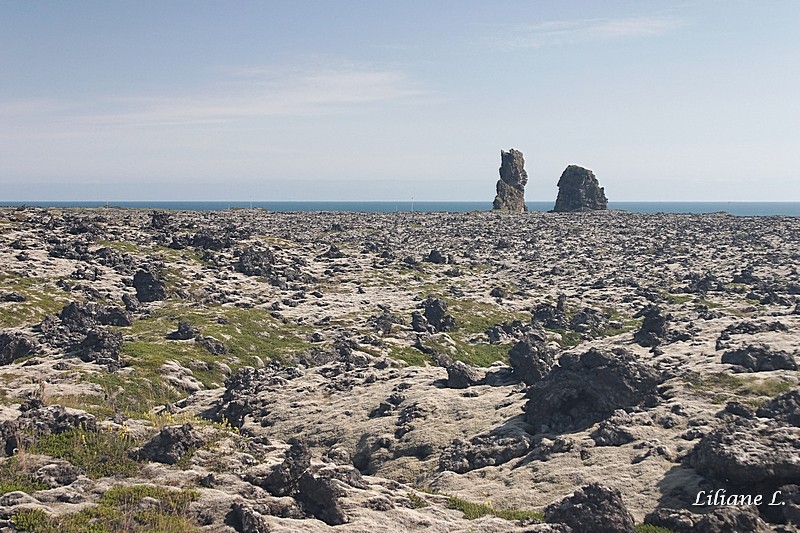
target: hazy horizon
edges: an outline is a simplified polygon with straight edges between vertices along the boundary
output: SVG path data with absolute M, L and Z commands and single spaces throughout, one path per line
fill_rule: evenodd
M 673 202 L 800 201 L 800 70 L 794 68 L 800 53 L 800 3 L 784 0 L 774 2 L 689 0 L 666 4 L 657 1 L 573 2 L 479 1 L 392 4 L 360 2 L 243 2 L 235 5 L 183 0 L 140 4 L 98 2 L 7 2 L 0 5 L 0 201 L 410 201 L 490 202 L 494 196 L 501 151 L 514 147 L 524 152 L 529 180 L 525 198 L 530 202 L 555 201 L 557 179 L 568 164 L 593 169 L 610 202 Z

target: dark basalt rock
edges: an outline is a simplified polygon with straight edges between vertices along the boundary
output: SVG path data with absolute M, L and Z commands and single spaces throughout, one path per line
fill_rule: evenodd
M 27 300 L 25 296 L 16 292 L 12 291 L 13 292 L 0 292 L 0 302 L 23 302 Z
M 345 491 L 340 487 L 335 479 L 320 474 L 315 475 L 307 471 L 300 477 L 298 485 L 298 492 L 295 498 L 307 513 L 331 526 L 339 525 L 347 523 L 349 519 L 339 503 L 339 498 L 346 495 Z
M 529 385 L 539 382 L 550 372 L 555 363 L 556 353 L 545 345 L 542 336 L 532 333 L 514 345 L 509 351 L 509 363 L 513 370 L 514 377 Z
M 184 454 L 202 445 L 204 440 L 199 432 L 190 423 L 179 426 L 165 427 L 141 448 L 132 452 L 132 456 L 137 460 L 158 462 L 173 465 L 177 463 Z
M 163 211 L 153 211 L 151 214 L 151 224 L 150 224 L 153 229 L 163 229 L 170 225 L 170 213 Z
M 241 253 L 235 266 L 236 271 L 249 276 L 270 276 L 274 273 L 275 257 L 272 251 L 269 249 L 259 251 L 251 249 L 247 249 Z
M 566 295 L 559 294 L 556 306 L 546 303 L 537 305 L 533 312 L 532 320 L 534 324 L 538 324 L 542 327 L 549 329 L 567 329 L 569 322 L 566 316 L 565 307 L 566 299 Z
M 636 436 L 632 432 L 631 428 L 634 424 L 631 416 L 623 410 L 618 410 L 609 418 L 602 421 L 597 429 L 591 433 L 590 437 L 594 440 L 597 446 L 620 446 L 636 440 Z
M 6 332 L 4 331 L 0 333 L 0 366 L 10 364 L 15 360 L 32 354 L 37 352 L 39 348 L 38 342 L 30 336 L 17 332 Z
M 164 281 L 160 279 L 159 273 L 153 269 L 143 269 L 136 272 L 133 279 L 133 285 L 136 291 L 136 298 L 141 302 L 151 302 L 166 299 L 167 295 L 166 290 L 166 285 Z
M 470 471 L 488 466 L 495 466 L 504 464 L 516 458 L 524 456 L 531 450 L 532 440 L 528 435 L 513 435 L 507 436 L 490 434 L 476 436 L 469 440 L 455 439 L 442 453 L 439 460 L 439 471 L 450 471 L 462 474 Z
M 482 373 L 476 369 L 469 366 L 461 361 L 456 361 L 447 366 L 448 378 L 446 383 L 448 388 L 463 389 L 478 384 L 482 383 L 484 377 Z
M 230 510 L 226 515 L 225 520 L 225 524 L 231 527 L 238 533 L 270 533 L 272 530 L 263 513 L 259 512 L 250 504 L 245 502 L 237 501 L 232 504 Z
M 669 322 L 673 318 L 669 314 L 663 315 L 661 309 L 656 305 L 648 305 L 636 313 L 632 318 L 639 318 L 643 317 L 643 322 L 641 327 L 634 335 L 634 341 L 644 347 L 656 347 L 663 344 L 679 341 L 684 341 L 691 338 L 690 334 L 669 329 Z
M 229 234 L 217 234 L 205 231 L 201 231 L 194 235 L 191 240 L 191 245 L 204 250 L 209 250 L 220 251 L 224 249 L 229 248 L 233 245 L 233 240 Z
M 758 408 L 756 415 L 765 418 L 770 418 L 796 427 L 800 427 L 800 390 L 795 389 L 774 398 L 766 404 Z
M 757 509 L 752 506 L 744 506 L 740 507 L 721 507 L 704 514 L 696 514 L 684 509 L 679 510 L 666 508 L 660 508 L 646 515 L 643 523 L 664 528 L 675 533 L 693 533 L 697 532 L 710 533 L 736 533 L 740 532 L 765 533 L 772 531 L 760 517 Z
M 455 326 L 455 318 L 451 315 L 447 314 L 448 304 L 443 300 L 429 295 L 422 305 L 424 316 L 431 328 L 436 332 L 444 332 L 452 330 Z M 413 315 L 412 317 L 412 328 L 413 326 Z
M 275 496 L 286 496 L 291 495 L 296 492 L 298 483 L 300 478 L 309 467 L 311 460 L 311 453 L 307 445 L 303 442 L 297 439 L 291 439 L 289 442 L 290 446 L 285 459 L 281 464 L 277 466 L 263 479 L 257 479 L 250 477 L 245 480 L 260 486 Z
M 89 331 L 84 339 L 77 347 L 77 355 L 85 362 L 95 362 L 95 363 L 108 366 L 109 371 L 117 371 L 121 365 L 120 360 L 120 351 L 123 341 L 121 333 L 104 329 L 95 329 Z
M 609 319 L 609 315 L 600 311 L 587 307 L 576 313 L 570 321 L 569 325 L 569 329 L 590 337 L 597 336 L 602 336 L 603 332 L 610 327 Z
M 685 460 L 688 465 L 694 467 L 699 473 L 716 482 L 766 493 L 776 490 L 781 485 L 800 482 L 800 464 L 797 460 L 800 440 L 800 428 L 792 426 L 784 426 L 778 420 L 761 421 L 736 418 L 724 426 L 710 433 L 701 439 Z
M 413 331 L 422 333 L 431 331 L 431 329 L 426 318 L 421 312 L 417 311 L 412 311 L 411 326 Z
M 423 260 L 424 262 L 428 262 L 436 264 L 443 264 L 447 263 L 447 259 L 439 250 L 433 249 Z
M 595 483 L 580 488 L 560 502 L 545 507 L 544 516 L 546 523 L 558 523 L 565 524 L 577 532 L 608 533 L 635 533 L 636 529 L 633 518 L 624 505 L 620 490 Z
M 235 372 L 224 381 L 226 389 L 219 403 L 207 414 L 217 421 L 226 421 L 234 427 L 241 428 L 247 415 L 252 415 L 257 419 L 264 406 L 258 395 L 262 390 L 276 390 L 286 385 L 289 381 L 303 375 L 296 367 L 284 367 L 278 362 L 272 362 L 265 368 L 256 369 L 252 367 L 244 367 Z
M 20 407 L 22 413 L 16 421 L 19 428 L 39 437 L 55 434 L 59 434 L 75 428 L 80 428 L 90 431 L 97 431 L 96 418 L 92 415 L 82 411 L 78 412 L 68 411 L 63 406 L 44 406 L 40 400 L 31 400 Z
M 496 210 L 516 212 L 524 212 L 528 210 L 524 200 L 524 189 L 528 179 L 527 173 L 524 169 L 524 158 L 522 152 L 514 149 L 511 149 L 507 152 L 501 150 L 501 166 L 499 170 L 500 176 L 496 186 L 497 194 L 493 202 L 493 209 Z
M 0 458 L 13 456 L 16 452 L 14 451 L 19 448 L 18 435 L 19 428 L 16 422 L 11 420 L 0 421 Z
M 34 477 L 37 481 L 51 488 L 59 487 L 69 485 L 78 479 L 81 474 L 80 470 L 69 462 L 62 460 L 54 460 L 54 461 L 36 470 Z
M 196 338 L 196 342 L 197 342 L 210 353 L 213 355 L 222 355 L 227 354 L 228 350 L 227 346 L 220 341 L 214 338 L 214 337 L 198 335 Z
M 383 335 L 390 335 L 395 325 L 405 325 L 405 320 L 391 313 L 387 310 L 384 310 L 383 314 L 370 317 L 367 321 L 367 325 L 371 327 L 376 332 Z
M 683 290 L 683 292 L 704 295 L 708 292 L 725 292 L 725 284 L 712 273 L 708 272 L 701 274 L 693 272 L 686 275 L 684 279 L 688 281 L 688 285 Z
M 341 251 L 341 250 L 336 244 L 331 244 L 328 250 L 319 256 L 328 259 L 337 259 L 346 257 L 345 253 Z
M 592 171 L 575 165 L 569 165 L 562 174 L 558 182 L 559 191 L 553 211 L 558 212 L 567 212 L 601 210 L 607 210 L 607 200 L 604 193 L 604 189 L 600 187 L 597 179 Z
M 60 318 L 62 325 L 72 332 L 85 332 L 98 325 L 108 325 L 113 326 L 128 327 L 132 325 L 132 319 L 129 313 L 125 310 L 116 306 L 104 306 L 90 302 L 85 303 L 79 302 L 71 302 L 59 312 L 58 317 Z
M 178 323 L 177 330 L 166 335 L 166 339 L 173 340 L 188 340 L 194 338 L 199 335 L 200 331 L 188 322 L 184 321 L 179 321 Z
M 632 353 L 619 349 L 609 353 L 593 348 L 580 355 L 569 353 L 562 355 L 557 366 L 553 368 L 545 378 L 531 386 L 527 393 L 529 400 L 525 408 L 527 421 L 537 433 L 554 432 L 587 427 L 610 416 L 618 409 L 655 405 L 658 399 L 656 387 L 662 380 L 661 375 L 652 367 L 639 361 Z
M 748 345 L 742 348 L 726 351 L 721 358 L 722 363 L 736 365 L 747 371 L 753 371 L 757 372 L 766 371 L 770 371 L 782 369 L 787 370 L 797 370 L 797 364 L 793 355 L 783 351 L 770 349 L 769 345 L 762 344 L 758 345 Z

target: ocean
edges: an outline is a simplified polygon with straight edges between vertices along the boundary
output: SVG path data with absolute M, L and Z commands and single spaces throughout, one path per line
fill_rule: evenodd
M 433 201 L 417 202 L 403 201 L 355 202 L 312 201 L 308 202 L 292 201 L 240 202 L 208 201 L 139 201 L 117 202 L 6 202 L 0 201 L 0 206 L 81 207 L 85 208 L 106 207 L 139 208 L 169 210 L 224 210 L 234 208 L 258 208 L 279 212 L 307 212 L 322 211 L 345 212 L 456 212 L 489 211 L 492 207 L 491 202 L 437 202 Z M 800 202 L 609 202 L 609 209 L 641 213 L 709 213 L 724 212 L 737 216 L 800 216 Z M 553 208 L 553 202 L 527 202 L 530 211 L 545 212 Z

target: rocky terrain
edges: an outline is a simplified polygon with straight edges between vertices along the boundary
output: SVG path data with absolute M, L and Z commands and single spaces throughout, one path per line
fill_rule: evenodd
M 599 186 L 599 182 L 592 171 L 576 165 L 569 165 L 562 174 L 558 182 L 559 190 L 553 212 L 568 212 L 598 210 L 606 210 L 608 202 L 603 188 Z
M 493 210 L 516 212 L 526 212 L 527 208 L 524 198 L 525 189 L 528 179 L 527 173 L 524 169 L 524 158 L 522 152 L 512 148 L 507 152 L 501 150 L 501 165 L 499 169 L 500 177 L 496 185 L 497 194 L 493 202 Z
M 789 217 L 734 217 L 727 215 L 649 215 L 607 211 L 572 213 L 271 213 L 258 209 L 217 212 L 160 212 L 151 210 L 0 208 L 0 531 L 295 531 L 684 532 L 797 531 L 800 520 L 800 390 L 797 366 L 800 343 L 800 219 Z

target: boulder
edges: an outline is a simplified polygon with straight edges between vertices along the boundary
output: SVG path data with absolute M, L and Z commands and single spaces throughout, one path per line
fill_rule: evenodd
M 165 211 L 151 211 L 151 221 L 150 226 L 154 229 L 163 229 L 167 227 L 170 223 L 170 214 Z
M 174 465 L 186 454 L 202 445 L 204 441 L 199 431 L 190 424 L 178 426 L 165 427 L 141 448 L 131 454 L 137 460 L 144 461 L 150 461 Z
M 271 527 L 263 514 L 255 509 L 251 504 L 241 501 L 236 501 L 231 506 L 230 510 L 226 515 L 225 520 L 225 524 L 231 527 L 238 533 L 268 533 L 272 531 Z
M 272 470 L 267 476 L 262 479 L 251 477 L 246 478 L 246 480 L 260 486 L 275 496 L 286 496 L 294 494 L 296 492 L 298 484 L 300 478 L 310 466 L 311 460 L 311 453 L 307 445 L 298 439 L 292 439 L 289 441 L 290 447 L 283 462 Z
M 634 341 L 644 347 L 656 347 L 663 344 L 679 341 L 685 341 L 692 337 L 689 334 L 669 329 L 669 323 L 672 318 L 669 314 L 663 315 L 661 308 L 656 305 L 647 305 L 635 314 L 632 318 L 643 318 L 643 322 L 641 327 L 634 335 Z
M 195 338 L 201 332 L 196 328 L 186 321 L 179 321 L 178 323 L 177 330 L 166 335 L 166 339 L 173 340 L 187 340 Z
M 656 405 L 658 400 L 657 387 L 663 378 L 652 366 L 639 362 L 635 355 L 622 349 L 617 349 L 612 352 L 605 352 L 593 348 L 580 355 L 569 353 L 562 355 L 557 366 L 539 382 L 533 384 L 527 392 L 526 419 L 537 433 L 554 432 L 588 427 L 611 416 L 616 410 Z
M 556 353 L 545 345 L 542 336 L 532 333 L 515 344 L 509 351 L 509 362 L 515 377 L 528 385 L 532 385 L 540 381 L 548 374 L 555 363 Z
M 762 372 L 760 371 L 787 370 L 797 370 L 797 364 L 793 355 L 783 351 L 770 349 L 768 345 L 763 344 L 751 345 L 749 344 L 741 348 L 733 349 L 725 352 L 721 358 L 722 363 L 736 365 L 747 371 Z
M 675 533 L 692 533 L 696 532 L 713 533 L 736 533 L 740 532 L 765 533 L 772 531 L 760 517 L 757 509 L 751 505 L 741 507 L 720 507 L 703 514 L 696 514 L 684 509 L 659 508 L 645 516 L 644 524 L 664 528 Z
M 636 533 L 633 517 L 625 507 L 619 490 L 596 483 L 593 483 L 580 488 L 560 502 L 547 506 L 544 511 L 544 518 L 547 523 L 558 523 L 565 524 L 575 531 L 598 533 Z
M 786 426 L 774 419 L 765 421 L 736 418 L 724 426 L 703 437 L 687 456 L 685 460 L 688 465 L 694 467 L 699 473 L 713 481 L 760 492 L 768 497 L 782 485 L 800 482 L 800 463 L 798 459 L 798 443 L 800 443 L 800 427 Z
M 562 174 L 558 182 L 559 190 L 553 212 L 567 212 L 601 210 L 607 210 L 607 201 L 603 188 L 599 186 L 598 181 L 592 171 L 575 165 L 569 165 Z
M 586 336 L 593 337 L 602 336 L 605 330 L 610 327 L 610 316 L 603 312 L 587 307 L 574 315 L 570 321 L 569 325 L 569 329 L 580 333 Z
M 78 356 L 85 362 L 92 362 L 103 365 L 108 365 L 110 371 L 118 370 L 121 364 L 120 359 L 120 352 L 123 342 L 123 336 L 117 331 L 111 331 L 107 329 L 98 328 L 89 331 L 81 343 L 76 346 Z
M 413 311 L 411 319 L 411 326 L 413 331 L 423 333 L 430 331 L 430 326 L 426 318 L 421 312 L 417 311 Z
M 332 526 L 348 523 L 348 518 L 339 502 L 339 498 L 347 494 L 337 478 L 324 476 L 322 471 L 316 475 L 307 471 L 300 478 L 298 484 L 298 492 L 295 498 L 308 514 Z
M 756 415 L 765 418 L 770 418 L 796 427 L 800 427 L 800 389 L 794 389 L 774 398 L 764 405 L 758 408 Z
M 228 349 L 226 345 L 220 341 L 210 336 L 205 336 L 199 335 L 194 339 L 212 355 L 223 355 L 227 353 Z
M 83 411 L 73 410 L 68 410 L 61 406 L 44 406 L 40 400 L 30 400 L 20 407 L 22 413 L 16 421 L 18 428 L 38 437 L 54 434 L 60 434 L 72 429 L 79 428 L 89 431 L 96 431 L 97 427 L 96 420 L 94 416 Z
M 499 170 L 500 176 L 496 186 L 497 194 L 493 202 L 493 210 L 516 212 L 524 212 L 528 210 L 524 199 L 524 189 L 528 179 L 527 173 L 524 169 L 524 158 L 522 152 L 514 149 L 511 149 L 507 152 L 501 150 L 501 166 Z
M 632 429 L 635 425 L 630 415 L 623 410 L 616 410 L 610 418 L 602 421 L 597 429 L 591 433 L 590 437 L 594 440 L 597 446 L 621 446 L 637 439 Z
M 33 354 L 38 350 L 39 346 L 38 342 L 30 336 L 17 332 L 6 332 L 4 331 L 0 333 L 0 366 L 10 364 L 15 360 Z
M 159 274 L 155 269 L 147 268 L 136 272 L 133 279 L 133 285 L 136 291 L 136 298 L 141 302 L 151 302 L 166 299 L 167 295 L 165 282 L 161 279 Z
M 264 250 L 254 250 L 248 248 L 240 254 L 237 262 L 235 266 L 236 271 L 249 276 L 270 276 L 274 273 L 275 257 L 272 251 L 268 248 Z
M 478 370 L 469 366 L 461 361 L 455 361 L 447 367 L 448 378 L 446 387 L 458 389 L 463 389 L 483 382 L 484 374 Z
M 98 325 L 106 325 L 113 326 L 128 327 L 132 325 L 132 318 L 128 311 L 117 306 L 105 306 L 90 302 L 71 302 L 60 311 L 58 315 L 63 326 L 72 332 L 85 332 Z
M 566 294 L 559 294 L 556 306 L 551 305 L 553 304 L 544 303 L 537 305 L 533 312 L 532 322 L 548 329 L 567 329 L 569 322 L 567 318 L 565 310 Z
M 467 441 L 460 439 L 455 439 L 442 453 L 439 460 L 439 470 L 455 472 L 461 474 L 484 467 L 501 465 L 529 453 L 533 439 L 529 436 L 521 433 L 514 435 L 499 435 L 495 434 L 479 435 Z
M 443 300 L 429 295 L 426 300 L 422 303 L 423 311 L 424 316 L 431 328 L 436 332 L 443 332 L 450 331 L 455 328 L 455 318 L 451 315 L 447 314 L 448 304 Z M 413 315 L 412 317 L 412 329 L 413 327 Z

